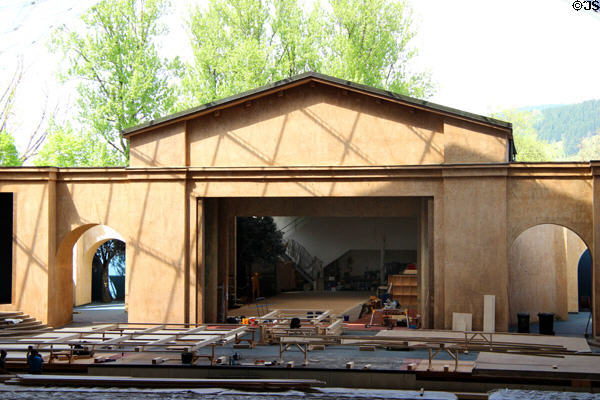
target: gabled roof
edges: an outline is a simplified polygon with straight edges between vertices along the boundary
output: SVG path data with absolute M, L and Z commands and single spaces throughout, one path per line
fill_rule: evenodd
M 512 137 L 512 127 L 511 123 L 445 106 L 414 98 L 389 91 L 344 80 L 314 72 L 308 72 L 265 85 L 261 87 L 182 111 L 123 130 L 123 136 L 128 137 L 151 130 L 152 128 L 190 119 L 218 110 L 234 106 L 244 102 L 262 97 L 284 89 L 308 83 L 312 81 L 341 88 L 416 108 L 480 124 L 497 128 L 508 131 L 509 137 Z

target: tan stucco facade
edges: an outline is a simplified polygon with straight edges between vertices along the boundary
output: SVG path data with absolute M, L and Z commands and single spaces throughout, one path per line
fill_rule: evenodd
M 130 322 L 196 322 L 217 320 L 225 314 L 227 280 L 235 266 L 235 217 L 249 215 L 371 216 L 418 217 L 418 256 L 421 311 L 426 327 L 451 328 L 452 312 L 473 313 L 473 328 L 482 329 L 483 295 L 496 295 L 496 328 L 505 331 L 509 323 L 510 246 L 521 233 L 534 225 L 552 223 L 572 229 L 589 247 L 595 262 L 597 216 L 600 212 L 600 191 L 594 163 L 509 164 L 511 127 L 443 109 L 438 109 L 318 78 L 308 77 L 145 126 L 128 133 L 131 146 L 131 167 L 106 169 L 0 168 L 0 192 L 14 192 L 14 243 L 12 304 L 0 305 L 0 310 L 19 309 L 55 326 L 70 322 L 73 302 L 73 246 L 83 233 L 97 225 L 109 226 L 126 240 L 126 290 Z

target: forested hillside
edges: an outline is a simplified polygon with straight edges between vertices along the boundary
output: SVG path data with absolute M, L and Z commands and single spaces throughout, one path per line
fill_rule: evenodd
M 581 103 L 556 106 L 549 106 L 545 108 L 537 108 L 541 115 L 534 125 L 539 135 L 539 138 L 550 142 L 563 142 L 564 151 L 566 156 L 571 156 L 576 154 L 580 149 L 580 144 L 582 139 L 593 135 L 600 134 L 600 100 L 590 100 Z

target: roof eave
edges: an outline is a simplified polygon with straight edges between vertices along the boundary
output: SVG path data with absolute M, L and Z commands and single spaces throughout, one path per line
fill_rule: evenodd
M 214 111 L 226 108 L 289 88 L 313 81 L 342 88 L 391 101 L 415 108 L 435 113 L 469 121 L 507 131 L 512 139 L 512 124 L 507 122 L 433 103 L 392 92 L 313 72 L 307 72 L 302 74 L 275 82 L 238 94 L 211 102 L 157 119 L 146 122 L 122 131 L 124 137 L 128 138 L 134 135 L 146 132 L 159 127 L 195 118 Z

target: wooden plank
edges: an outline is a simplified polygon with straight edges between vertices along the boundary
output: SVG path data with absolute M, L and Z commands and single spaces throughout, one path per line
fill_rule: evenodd
M 49 385 L 53 386 L 57 385 L 93 387 L 97 386 L 106 387 L 118 386 L 121 387 L 154 387 L 175 388 L 184 387 L 188 388 L 193 387 L 243 388 L 309 388 L 313 386 L 322 386 L 326 382 L 310 379 L 208 379 L 186 378 L 146 378 L 123 376 L 108 376 L 50 375 L 46 374 L 42 375 L 35 375 L 23 374 L 17 376 L 13 383 L 24 385 Z
M 275 319 L 276 319 L 275 316 L 277 316 L 279 314 L 279 310 L 274 310 L 270 312 L 262 316 L 263 317 L 256 318 L 256 320 Z
M 214 344 L 218 342 L 230 342 L 234 340 L 237 334 L 247 331 L 247 327 L 243 326 L 236 329 L 223 333 L 217 334 L 216 337 L 201 340 L 193 344 L 193 346 L 189 347 L 187 351 L 195 351 L 203 347 Z M 206 331 L 202 333 L 210 333 Z
M 554 379 L 576 377 L 579 379 L 591 379 L 596 380 L 600 379 L 600 364 L 597 358 L 593 357 L 577 355 L 568 355 L 558 358 L 553 358 L 543 357 L 536 355 L 501 354 L 486 352 L 481 352 L 478 357 L 475 363 L 474 374 L 481 375 L 490 375 L 521 376 L 525 373 L 529 376 Z
M 325 327 L 325 329 L 330 330 L 332 330 L 338 328 L 338 327 L 343 325 L 343 319 L 339 318 L 340 319 L 337 319 L 331 324 Z
M 152 327 L 144 330 L 126 334 L 122 336 L 104 341 L 100 342 L 101 343 L 94 344 L 94 346 L 99 345 L 103 346 L 115 344 L 120 343 L 124 341 L 133 339 L 140 336 L 158 331 L 164 329 L 164 324 L 159 326 Z
M 70 343 L 68 342 L 74 339 L 82 339 L 83 337 L 88 335 L 102 333 L 109 330 L 116 328 L 118 326 L 115 324 L 111 324 L 109 325 L 103 326 L 97 329 L 83 330 L 81 332 L 59 337 L 45 341 L 39 344 L 38 348 L 42 348 L 48 346 L 48 345 Z M 60 334 L 60 331 L 54 331 L 53 334 Z
M 317 323 L 319 323 L 330 316 L 331 312 L 330 310 L 326 310 L 316 318 L 312 319 Z
M 241 333 L 245 333 L 249 330 L 247 326 L 241 326 L 241 327 L 228 331 L 222 335 L 224 335 L 223 341 L 224 340 L 228 342 L 229 342 L 236 339 L 236 335 L 243 334 Z
M 563 347 L 570 351 L 585 352 L 591 352 L 589 346 L 584 338 L 555 336 L 531 334 L 523 334 L 502 332 L 493 334 L 493 342 L 526 346 Z M 461 332 L 434 330 L 382 330 L 375 335 L 378 337 L 389 337 L 402 338 L 409 341 L 447 341 L 464 340 L 465 333 Z M 470 331 L 469 333 L 482 333 Z
M 160 345 L 166 344 L 177 339 L 179 337 L 188 335 L 206 330 L 207 326 L 205 325 L 200 326 L 200 327 L 184 331 L 177 334 L 165 337 L 165 338 L 150 342 L 140 346 L 136 347 L 136 351 L 144 351 L 144 346 L 149 345 L 155 346 Z

